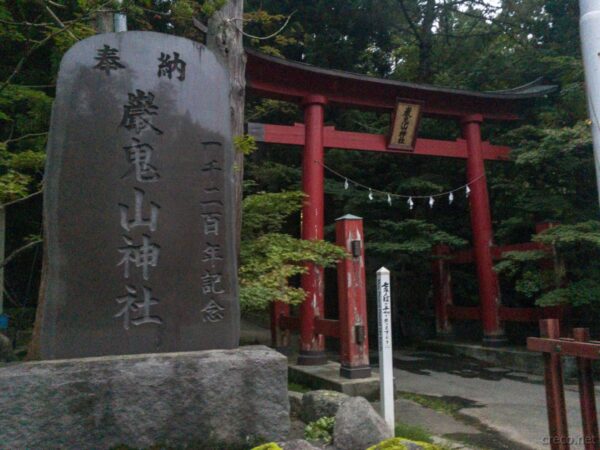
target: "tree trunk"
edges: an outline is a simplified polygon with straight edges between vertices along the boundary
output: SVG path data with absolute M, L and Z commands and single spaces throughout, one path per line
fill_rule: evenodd
M 214 51 L 224 65 L 228 68 L 229 72 L 231 87 L 230 102 L 233 137 L 242 136 L 244 132 L 245 77 L 246 57 L 243 46 L 242 23 L 243 11 L 243 0 L 229 0 L 225 6 L 214 14 L 209 21 L 208 26 L 207 47 Z M 242 212 L 242 191 L 244 155 L 240 152 L 236 152 L 234 163 L 235 205 L 236 252 L 239 256 Z
M 419 61 L 418 74 L 420 83 L 431 83 L 433 76 L 432 63 L 433 35 L 432 28 L 435 20 L 436 6 L 435 0 L 428 0 L 423 13 L 423 18 L 420 29 L 421 28 L 419 48 Z

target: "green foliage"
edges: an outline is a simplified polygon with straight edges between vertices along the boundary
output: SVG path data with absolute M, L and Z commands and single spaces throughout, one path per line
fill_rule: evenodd
M 18 153 L 8 154 L 4 163 L 9 167 L 15 170 L 33 172 L 39 172 L 44 168 L 45 160 L 45 154 L 43 151 L 25 150 Z
M 511 132 L 506 136 L 515 148 L 513 155 L 515 163 L 514 171 L 493 181 L 494 189 L 500 193 L 499 198 L 504 210 L 503 215 L 526 218 L 528 221 L 553 220 L 572 223 L 592 218 L 593 210 L 588 208 L 596 195 L 594 183 L 595 178 L 590 128 L 583 122 L 579 122 L 574 125 L 557 129 L 526 126 Z
M 284 224 L 284 220 L 292 214 L 300 210 L 304 199 L 304 193 L 296 191 L 273 193 L 263 193 L 247 196 L 243 201 L 243 214 L 242 235 L 246 240 L 254 239 L 266 233 L 275 233 L 280 232 Z
M 0 199 L 3 203 L 17 199 L 25 196 L 29 193 L 28 187 L 31 182 L 31 177 L 14 171 L 8 171 L 8 172 L 0 176 Z
M 534 241 L 555 246 L 557 250 L 562 252 L 575 251 L 579 249 L 600 249 L 600 222 L 591 220 L 571 225 L 559 225 L 548 229 L 533 238 Z
M 210 17 L 227 3 L 227 0 L 205 0 L 202 4 L 201 11 L 206 17 Z
M 519 251 L 507 252 L 502 255 L 503 259 L 495 265 L 494 269 L 498 274 L 502 275 L 504 279 L 509 280 L 514 283 L 516 292 L 529 299 L 537 296 L 543 291 L 555 285 L 556 279 L 554 271 L 544 271 L 540 270 L 540 261 L 551 256 L 546 252 L 536 250 L 532 251 Z
M 576 307 L 587 306 L 596 309 L 600 308 L 600 283 L 591 279 L 584 279 L 582 280 L 573 282 L 565 288 L 559 288 L 551 291 L 540 296 L 536 302 L 537 306 L 551 306 L 563 304 L 570 304 Z
M 306 269 L 304 263 L 311 262 L 320 266 L 327 267 L 331 266 L 344 256 L 345 252 L 340 248 L 332 244 L 322 241 L 308 241 L 297 239 L 285 234 L 275 233 L 269 233 L 255 239 L 243 241 L 241 251 L 240 283 L 241 289 L 240 297 L 241 303 L 245 308 L 260 309 L 267 307 L 269 303 L 276 300 L 292 304 L 299 304 L 304 298 L 305 294 L 302 289 L 289 286 L 287 281 L 292 277 L 305 273 Z
M 495 266 L 496 271 L 504 277 L 513 281 L 517 292 L 528 298 L 536 298 L 536 304 L 540 306 L 550 306 L 562 304 L 570 304 L 576 307 L 587 307 L 600 311 L 600 285 L 597 281 L 600 274 L 600 264 L 596 262 L 600 254 L 600 221 L 587 221 L 571 225 L 558 225 L 534 236 L 533 240 L 554 249 L 555 255 L 540 251 L 510 252 L 503 254 L 504 259 Z M 549 257 L 554 258 L 554 270 L 542 270 L 539 261 Z
M 240 152 L 245 155 L 249 155 L 256 151 L 258 147 L 256 141 L 255 137 L 248 135 L 241 136 L 235 136 L 233 140 L 234 140 L 234 146 L 236 151 Z
M 309 262 L 325 267 L 331 266 L 346 255 L 340 247 L 323 241 L 305 241 L 280 232 L 286 219 L 291 215 L 299 211 L 302 205 L 303 194 L 299 192 L 284 192 L 282 193 L 263 193 L 247 196 L 243 202 L 242 242 L 240 251 L 241 263 L 239 272 L 240 280 L 240 299 L 242 307 L 248 309 L 264 309 L 273 301 L 281 301 L 292 304 L 298 304 L 304 299 L 305 293 L 302 289 L 288 285 L 290 278 L 306 272 L 305 264 Z
M 196 6 L 197 2 L 190 0 L 179 0 L 171 2 L 171 13 L 174 20 L 181 21 L 190 21 L 194 16 L 196 12 Z M 202 6 L 201 10 L 203 11 L 208 2 L 213 4 L 208 8 L 214 7 L 216 11 L 221 8 L 226 2 L 221 0 L 217 2 L 213 1 L 205 2 Z
M 317 420 L 313 422 L 308 423 L 305 428 L 304 433 L 305 439 L 309 440 L 318 441 L 322 442 L 327 445 L 331 443 L 333 439 L 333 432 L 335 424 L 335 417 L 322 417 Z
M 369 238 L 367 246 L 368 249 L 390 257 L 397 257 L 401 255 L 407 255 L 411 256 L 422 255 L 430 256 L 433 245 L 440 244 L 445 244 L 454 247 L 461 247 L 466 245 L 467 241 L 459 237 L 450 234 L 440 229 L 435 225 L 422 220 L 412 219 L 396 222 L 389 220 L 383 220 L 379 222 L 379 227 L 376 233 L 369 233 Z
M 261 8 L 257 10 L 244 13 L 245 25 L 250 30 L 249 34 L 260 37 L 271 35 L 279 30 L 287 20 L 287 16 L 282 14 L 271 14 Z M 297 44 L 298 40 L 294 36 L 290 36 L 288 32 L 281 32 L 274 37 L 273 42 L 251 38 L 254 45 L 258 46 L 261 52 L 274 56 L 282 56 L 282 49 L 289 46 Z
M 587 221 L 571 225 L 561 225 L 550 228 L 534 237 L 534 240 L 554 247 L 564 266 L 562 275 L 563 283 L 555 289 L 546 292 L 537 299 L 537 304 L 541 306 L 548 306 L 567 303 L 577 307 L 587 307 L 596 312 L 600 311 L 600 264 L 598 260 L 600 256 L 600 221 Z

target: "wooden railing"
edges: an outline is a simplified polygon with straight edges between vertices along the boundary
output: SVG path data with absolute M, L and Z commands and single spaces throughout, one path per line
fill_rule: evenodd
M 579 393 L 583 430 L 582 439 L 577 441 L 583 443 L 586 450 L 597 450 L 600 445 L 595 399 L 595 394 L 592 370 L 592 360 L 600 359 L 600 341 L 591 341 L 588 328 L 573 328 L 573 338 L 561 338 L 558 319 L 540 320 L 540 337 L 530 337 L 527 341 L 527 348 L 532 351 L 541 352 L 544 358 L 545 370 L 545 382 L 549 428 L 549 437 L 548 442 L 552 450 L 568 450 L 573 441 L 569 438 L 565 400 L 562 361 L 562 356 L 571 356 L 576 357 L 578 371 Z

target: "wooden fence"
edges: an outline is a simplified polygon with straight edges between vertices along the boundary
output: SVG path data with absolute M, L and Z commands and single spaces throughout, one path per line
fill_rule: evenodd
M 579 395 L 583 429 L 583 435 L 579 441 L 583 443 L 586 450 L 598 450 L 600 443 L 595 398 L 595 394 L 592 369 L 592 361 L 600 358 L 600 341 L 590 340 L 589 328 L 573 328 L 573 338 L 560 338 L 559 320 L 555 319 L 540 320 L 540 337 L 530 337 L 527 341 L 527 346 L 529 350 L 543 353 L 545 368 L 545 382 L 549 428 L 549 437 L 548 442 L 552 450 L 568 450 L 573 441 L 569 437 L 564 390 L 563 370 L 561 357 L 566 356 L 576 357 L 578 371 Z

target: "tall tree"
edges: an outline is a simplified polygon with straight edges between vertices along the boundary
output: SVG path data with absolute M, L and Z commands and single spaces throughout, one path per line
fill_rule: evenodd
M 207 43 L 208 47 L 214 51 L 229 71 L 231 89 L 230 98 L 231 119 L 233 136 L 239 139 L 244 133 L 245 78 L 245 72 L 246 58 L 243 46 L 243 0 L 229 0 L 224 6 L 210 17 L 208 30 Z M 234 161 L 235 205 L 235 225 L 237 239 L 236 248 L 239 254 L 241 230 L 244 163 L 244 155 L 242 151 L 237 151 Z

